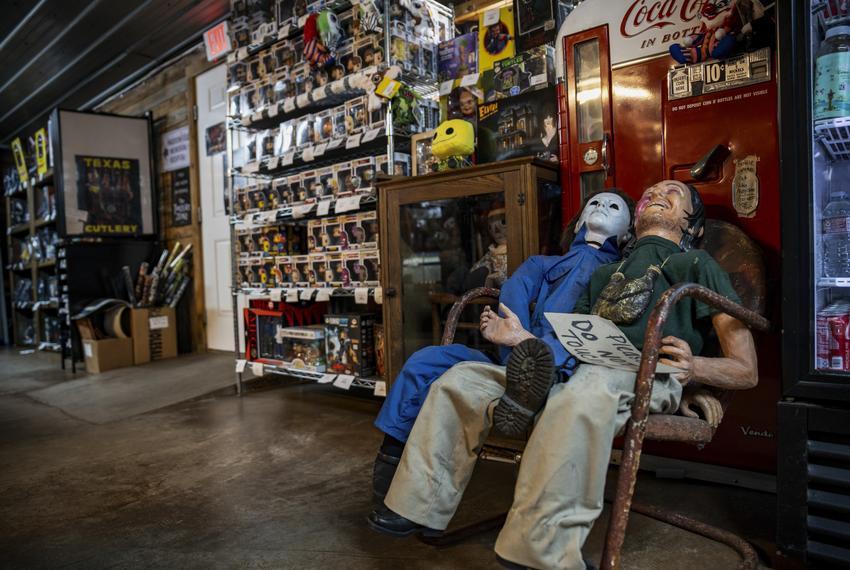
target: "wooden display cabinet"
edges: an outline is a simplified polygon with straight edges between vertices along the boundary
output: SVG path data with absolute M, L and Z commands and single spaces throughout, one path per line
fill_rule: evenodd
M 492 271 L 472 268 L 489 252 L 498 252 L 497 240 L 506 245 L 507 273 L 511 273 L 529 256 L 539 254 L 558 255 L 561 229 L 561 193 L 557 183 L 557 166 L 541 162 L 529 157 L 414 177 L 396 179 L 379 184 L 381 283 L 384 293 L 383 316 L 385 333 L 386 381 L 391 385 L 406 359 L 417 350 L 439 342 L 445 317 L 455 299 L 470 288 L 491 284 Z M 481 307 L 473 307 L 461 320 L 457 342 L 483 348 L 487 345 L 478 332 L 477 322 Z M 501 228 L 497 227 L 502 215 L 505 223 Z

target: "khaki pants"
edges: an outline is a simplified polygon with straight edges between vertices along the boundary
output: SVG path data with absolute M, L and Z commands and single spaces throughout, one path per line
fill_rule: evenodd
M 604 484 L 613 439 L 626 423 L 633 398 L 634 373 L 582 364 L 568 382 L 553 386 L 543 411 L 539 414 L 520 467 L 513 504 L 495 547 L 497 553 L 507 560 L 535 568 L 583 569 L 581 548 L 595 520 L 602 511 Z M 456 510 L 473 471 L 477 456 L 492 426 L 492 410 L 504 392 L 505 367 L 475 362 L 465 362 L 454 366 L 432 385 L 429 394 L 411 433 L 385 502 L 389 508 L 412 521 L 430 528 L 445 530 Z M 672 413 L 677 410 L 682 388 L 677 381 L 665 378 L 654 382 L 650 409 L 652 413 Z

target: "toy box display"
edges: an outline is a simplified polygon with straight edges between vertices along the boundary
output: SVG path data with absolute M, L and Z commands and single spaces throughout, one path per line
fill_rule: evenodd
M 361 282 L 362 286 L 380 286 L 380 269 L 381 265 L 379 252 L 375 250 L 361 252 L 361 263 L 364 267 L 365 272 L 364 277 Z
M 280 339 L 280 351 L 284 365 L 291 368 L 308 370 L 315 372 L 324 372 L 326 368 L 325 345 L 325 331 L 323 325 L 312 325 L 305 327 L 280 327 L 276 332 L 276 338 Z
M 440 82 L 459 78 L 465 75 L 478 72 L 478 40 L 476 32 L 458 36 L 450 40 L 440 43 L 438 47 L 438 78 Z
M 389 157 L 386 155 L 382 155 L 377 157 L 375 162 L 377 170 L 385 175 L 394 176 L 410 176 L 411 172 L 411 158 L 409 154 L 401 153 L 394 153 L 394 164 L 393 171 L 389 173 Z
M 454 80 L 450 90 L 446 90 L 448 83 L 441 87 L 439 102 L 439 114 L 441 123 L 451 119 L 461 119 L 466 120 L 474 125 L 477 123 L 477 111 L 479 104 L 484 103 L 484 92 L 482 88 L 482 79 L 480 76 L 476 83 L 468 85 L 461 85 L 461 80 Z
M 515 56 L 515 26 L 513 8 L 509 6 L 497 9 L 487 10 L 479 15 L 478 42 L 478 55 L 479 73 L 492 68 L 495 61 Z
M 246 358 L 251 361 L 261 361 L 275 364 L 283 363 L 284 353 L 283 346 L 279 339 L 278 334 L 282 320 L 283 313 L 279 311 L 266 310 L 254 308 L 245 308 L 244 313 L 246 349 Z
M 554 64 L 554 47 L 546 45 L 532 48 L 513 57 L 500 60 L 494 63 L 493 70 L 486 72 L 483 81 L 485 88 L 485 100 L 489 102 L 544 88 L 555 83 Z
M 484 104 L 479 107 L 477 158 L 479 163 L 493 162 L 521 156 L 536 156 L 540 159 L 558 163 L 559 141 L 557 130 L 557 117 L 555 89 L 551 87 Z
M 375 316 L 371 314 L 329 314 L 324 316 L 325 328 L 325 339 L 327 370 L 334 373 L 355 375 L 362 377 L 372 376 L 375 372 L 375 357 L 374 330 Z

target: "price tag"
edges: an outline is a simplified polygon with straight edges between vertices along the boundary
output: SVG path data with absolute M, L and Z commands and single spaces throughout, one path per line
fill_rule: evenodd
M 483 22 L 483 26 L 490 26 L 498 23 L 500 18 L 500 9 L 497 8 L 489 10 L 484 13 Z
M 297 26 L 299 29 L 303 29 L 304 25 L 305 25 L 308 17 L 308 15 L 303 15 L 305 16 L 302 16 L 298 19 Z
M 313 101 L 319 101 L 326 98 L 327 94 L 326 89 L 327 91 L 327 85 L 323 85 L 313 90 Z
M 251 362 L 251 371 L 254 376 L 258 377 L 262 377 L 264 374 L 264 368 L 263 363 L 255 362 Z
M 355 304 L 367 304 L 369 295 L 369 288 L 365 287 L 357 287 L 354 292 Z
M 236 56 L 237 60 L 241 60 L 246 58 L 248 55 L 248 47 L 246 46 L 242 46 L 244 47 L 239 48 Z
M 304 288 L 306 289 L 302 289 L 299 296 L 301 300 L 307 301 L 311 300 L 313 293 L 317 290 L 314 288 Z
M 259 121 L 263 119 L 263 111 L 259 111 L 254 113 L 251 116 L 251 122 L 255 122 Z
M 314 147 L 314 157 L 318 157 L 322 156 L 325 152 L 328 146 L 328 142 L 324 142 L 319 144 Z
M 294 158 L 294 151 L 289 151 L 281 157 L 280 162 L 280 166 L 288 166 L 293 164 Z
M 296 99 L 296 104 L 298 108 L 302 108 L 308 106 L 310 102 L 309 94 L 305 93 L 297 96 Z
M 333 382 L 337 377 L 337 375 L 331 374 L 324 374 L 316 381 L 320 384 L 325 384 Z
M 247 362 L 245 359 L 237 359 L 235 365 L 235 369 L 236 373 L 240 373 L 240 374 L 244 372 Z
M 269 107 L 268 110 L 268 118 L 272 118 L 278 115 L 279 109 L 279 103 L 275 103 Z
M 361 142 L 365 143 L 373 140 L 380 134 L 383 129 L 381 128 L 374 128 L 364 133 L 362 137 Z
M 474 73 L 465 75 L 461 78 L 460 85 L 466 87 L 476 85 L 478 81 L 479 77 L 479 73 Z
M 315 204 L 302 204 L 304 205 L 292 206 L 292 216 L 297 219 L 305 216 L 310 213 L 314 205 Z
M 332 150 L 337 148 L 341 146 L 345 140 L 346 139 L 338 138 L 330 141 L 327 148 L 328 150 Z
M 289 113 L 293 112 L 295 109 L 295 99 L 292 97 L 288 97 L 283 101 L 283 106 L 284 112 Z
M 237 53 L 235 52 L 230 52 L 232 53 L 228 54 L 227 59 L 226 58 L 227 63 L 232 63 L 236 61 Z
M 286 295 L 285 299 L 287 303 L 294 303 L 298 301 L 298 289 L 294 288 L 286 290 Z
M 248 163 L 243 167 L 243 171 L 247 173 L 255 173 L 259 171 L 259 162 L 255 161 L 253 161 Z
M 386 397 L 386 381 L 376 381 L 373 393 L 375 396 Z
M 280 158 L 278 157 L 273 157 L 267 161 L 267 167 L 269 170 L 273 170 L 279 167 L 280 162 Z
M 353 382 L 355 377 L 352 375 L 338 375 L 336 379 L 333 383 L 334 386 L 345 390 L 349 390 Z
M 278 35 L 278 39 L 284 39 L 288 37 L 290 33 L 291 25 L 287 24 L 288 25 L 282 26 L 279 30 Z
M 317 290 L 316 302 L 325 302 L 330 301 L 331 295 L 334 289 L 330 288 L 321 288 Z
M 358 133 L 359 134 L 353 135 L 346 140 L 345 148 L 350 149 L 355 148 L 360 146 L 361 138 L 362 134 Z
M 377 287 L 375 288 L 374 289 L 374 298 L 376 303 L 378 304 L 382 304 L 383 297 L 382 296 L 382 287 Z
M 441 96 L 445 96 L 449 95 L 452 90 L 453 86 L 454 80 L 448 80 L 440 83 L 439 89 L 439 93 Z
M 301 159 L 306 162 L 310 162 L 310 161 L 314 160 L 314 150 L 313 146 L 307 146 L 302 152 Z
M 324 216 L 329 213 L 332 200 L 323 200 L 318 203 L 317 207 L 316 216 Z
M 252 122 L 251 115 L 242 115 L 240 119 L 242 126 L 247 127 L 252 125 Z
M 335 209 L 337 213 L 341 213 L 359 209 L 361 200 L 363 196 L 361 195 L 355 195 L 337 199 Z
M 280 302 L 282 298 L 283 292 L 283 290 L 279 288 L 275 288 L 270 290 L 270 300 L 273 302 Z

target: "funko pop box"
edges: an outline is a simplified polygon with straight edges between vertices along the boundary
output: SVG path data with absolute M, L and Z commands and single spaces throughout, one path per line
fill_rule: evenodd
M 375 317 L 371 314 L 329 314 L 324 316 L 327 366 L 329 372 L 341 374 L 351 374 L 362 377 L 368 377 L 375 373 L 374 331 Z
M 500 60 L 495 63 L 493 69 L 485 72 L 482 77 L 482 84 L 487 102 L 514 96 L 531 91 L 544 88 L 555 84 L 554 61 L 554 50 L 552 46 L 545 45 L 532 48 L 513 57 Z
M 477 155 L 478 163 L 488 163 L 523 156 L 537 156 L 544 159 L 550 158 L 553 150 L 557 161 L 558 136 L 557 131 L 557 112 L 555 90 L 553 86 L 500 100 L 482 104 L 478 110 L 478 138 Z

